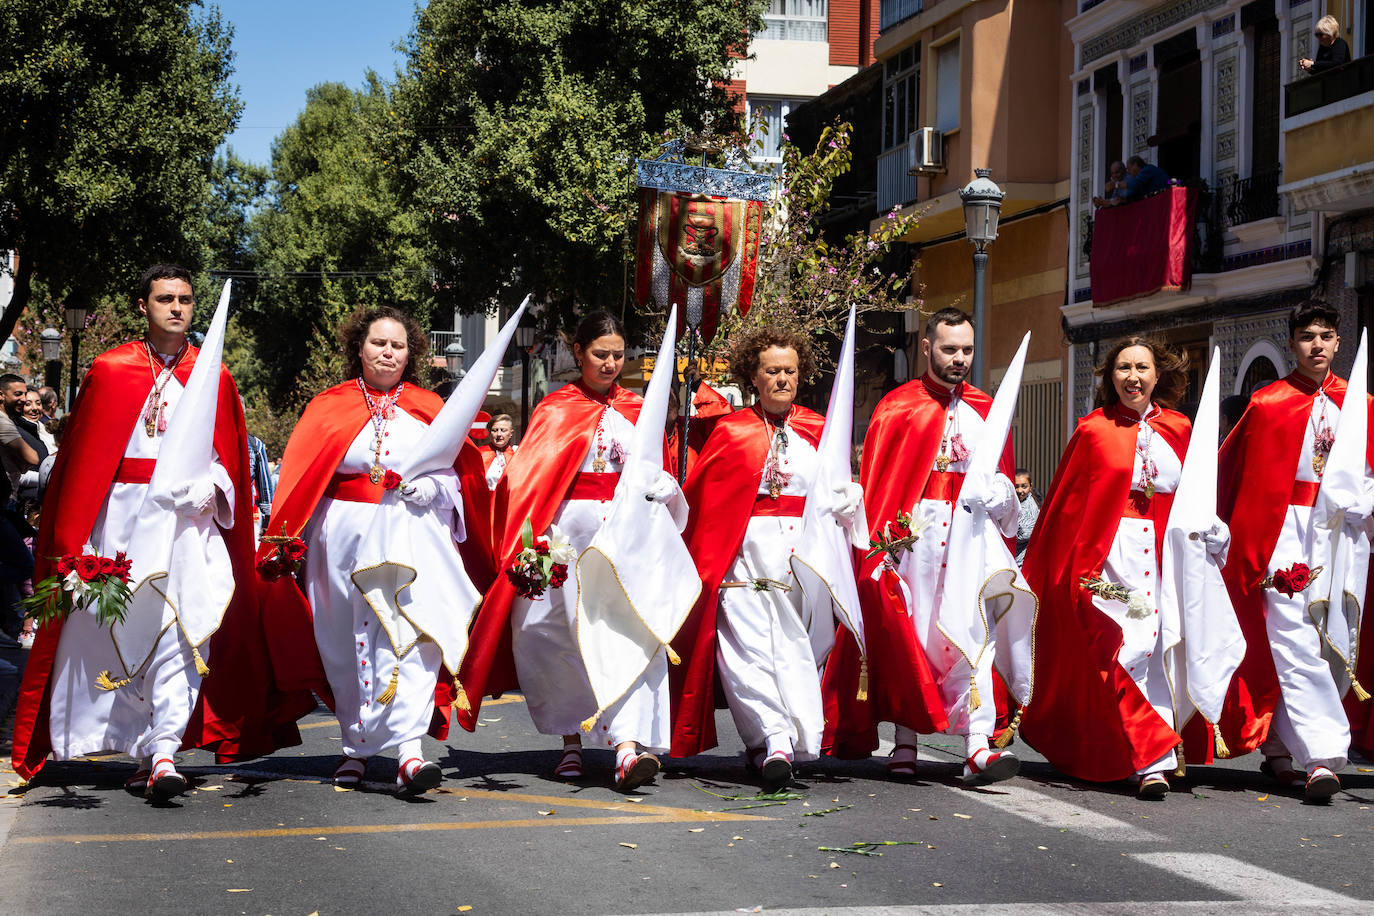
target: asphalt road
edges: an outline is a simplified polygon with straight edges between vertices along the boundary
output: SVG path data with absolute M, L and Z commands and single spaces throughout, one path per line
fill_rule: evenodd
M 723 747 L 709 755 L 671 763 L 656 782 L 627 797 L 611 789 L 611 752 L 587 752 L 588 776 L 573 782 L 552 777 L 559 740 L 536 735 L 518 695 L 484 706 L 481 728 L 426 747 L 445 769 L 441 790 L 408 802 L 392 796 L 395 759 L 374 761 L 362 790 L 337 791 L 328 780 L 338 756 L 338 729 L 323 708 L 304 721 L 303 746 L 238 766 L 220 767 L 204 752 L 187 753 L 180 763 L 196 790 L 161 808 L 122 790 L 133 764 L 121 756 L 51 765 L 27 790 L 12 785 L 0 805 L 0 913 L 389 914 L 883 913 L 1261 913 L 1374 911 L 1374 766 L 1353 764 L 1342 775 L 1346 790 L 1319 808 L 1275 789 L 1257 772 L 1257 756 L 1199 769 L 1164 802 L 1140 802 L 1126 786 L 1094 786 L 1065 780 L 1023 747 L 1023 776 L 983 790 L 958 787 L 960 743 L 937 735 L 926 739 L 917 781 L 893 782 L 879 760 L 803 765 L 785 801 L 755 800 L 727 714 L 720 717 Z

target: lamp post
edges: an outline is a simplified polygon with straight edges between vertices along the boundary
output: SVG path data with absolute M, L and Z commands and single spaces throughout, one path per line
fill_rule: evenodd
M 975 170 L 976 178 L 958 192 L 963 203 L 967 238 L 974 246 L 974 321 L 975 335 L 972 380 L 976 386 L 984 386 L 983 367 L 985 363 L 984 342 L 986 247 L 996 238 L 1001 205 L 1006 194 L 990 179 L 991 169 L 979 168 Z
M 527 313 L 522 318 L 515 331 L 515 339 L 521 362 L 522 373 L 521 430 L 522 439 L 528 424 L 530 387 L 529 382 L 530 362 L 530 350 L 534 346 L 537 335 L 537 320 Z
M 445 365 L 446 370 L 450 377 L 455 383 L 463 378 L 465 374 L 464 360 L 466 352 L 460 337 L 455 337 L 444 349 Z
M 40 344 L 45 365 L 44 380 L 44 385 L 55 390 L 60 387 L 60 365 L 62 333 L 53 327 L 47 327 L 40 334 Z
M 69 302 L 65 307 L 65 321 L 67 328 L 71 335 L 71 349 L 68 392 L 66 408 L 70 412 L 75 400 L 78 382 L 79 351 L 81 337 L 86 325 L 89 309 L 84 305 L 76 305 Z

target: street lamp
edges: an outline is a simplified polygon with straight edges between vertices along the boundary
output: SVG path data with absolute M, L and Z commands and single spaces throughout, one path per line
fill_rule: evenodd
M 40 332 L 40 343 L 45 366 L 44 385 L 55 390 L 60 386 L 60 365 L 62 333 L 51 326 Z
M 972 370 L 973 383 L 978 387 L 984 384 L 982 369 L 984 364 L 985 316 L 984 290 L 987 255 L 985 249 L 996 238 L 1000 211 L 1005 192 L 990 179 L 991 169 L 979 168 L 975 170 L 976 178 L 958 192 L 963 203 L 967 238 L 974 246 L 974 319 L 975 337 Z
M 450 377 L 455 383 L 464 377 L 465 373 L 464 363 L 465 357 L 465 349 L 461 342 L 461 336 L 457 336 L 444 348 L 445 366 Z
M 529 408 L 529 392 L 530 352 L 537 338 L 537 320 L 527 312 L 521 319 L 515 331 L 516 344 L 521 361 L 522 371 L 521 432 L 522 439 L 528 424 Z
M 72 336 L 68 394 L 66 405 L 68 412 L 72 409 L 76 396 L 78 381 L 79 351 L 81 335 L 85 328 L 89 309 L 85 306 L 68 303 L 65 307 L 65 323 Z

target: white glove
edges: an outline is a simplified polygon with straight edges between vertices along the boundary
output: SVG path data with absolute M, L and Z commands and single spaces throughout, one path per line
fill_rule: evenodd
M 668 503 L 679 491 L 679 486 L 675 477 L 666 471 L 660 470 L 649 485 L 645 494 L 646 499 L 664 504 Z
M 1231 539 L 1231 534 L 1227 525 L 1219 519 L 1214 519 L 1213 523 L 1207 530 L 1193 533 L 1192 537 L 1203 541 L 1205 545 L 1208 555 L 1216 559 L 1219 565 L 1225 565 Z
M 400 498 L 418 508 L 428 507 L 436 498 L 439 492 L 439 486 L 436 480 L 428 476 L 423 476 L 402 485 L 397 491 Z
M 833 486 L 833 496 L 832 511 L 843 524 L 848 525 L 852 522 L 857 513 L 863 498 L 863 491 L 860 485 L 851 481 L 843 481 Z
M 198 518 L 211 512 L 214 506 L 215 486 L 209 478 L 200 478 L 178 486 L 172 490 L 173 510 L 183 518 Z

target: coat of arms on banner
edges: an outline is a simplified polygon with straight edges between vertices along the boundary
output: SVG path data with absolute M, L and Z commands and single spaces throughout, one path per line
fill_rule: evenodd
M 667 311 L 673 304 L 679 306 L 679 334 L 685 324 L 700 328 L 703 343 L 712 340 L 723 309 L 735 308 L 746 314 L 752 300 L 756 276 L 763 209 L 771 184 L 771 176 L 749 172 L 689 165 L 682 159 L 683 140 L 669 144 L 663 158 L 638 161 L 639 213 L 635 297 L 642 308 L 652 303 Z

